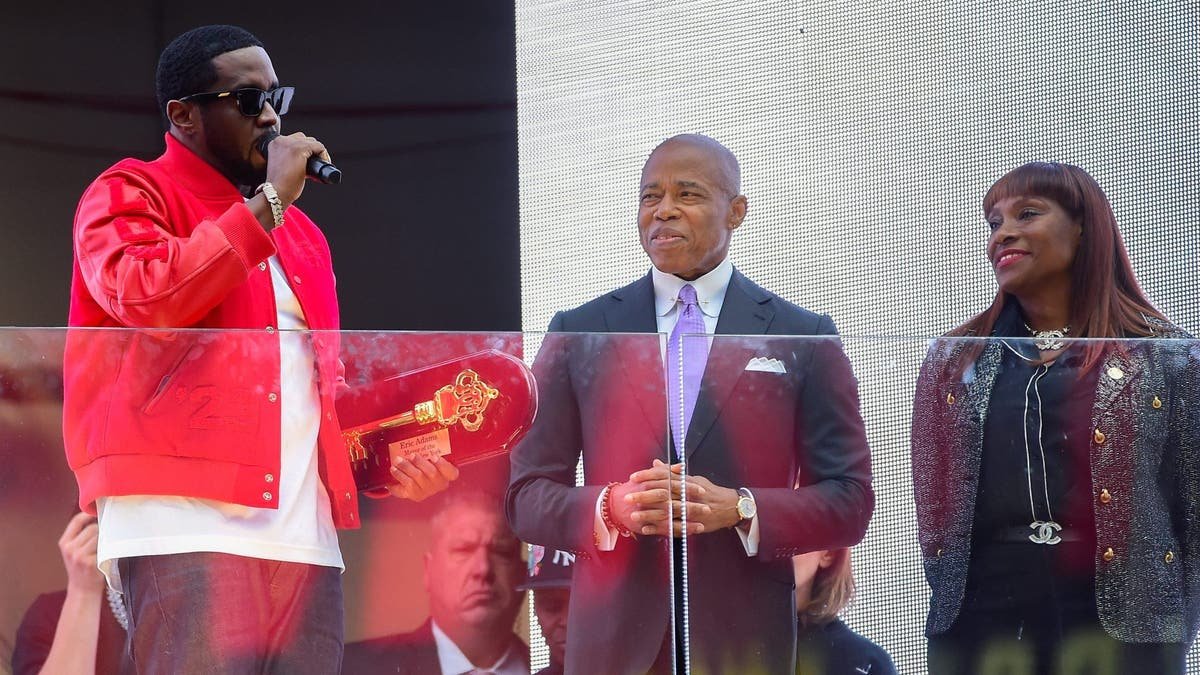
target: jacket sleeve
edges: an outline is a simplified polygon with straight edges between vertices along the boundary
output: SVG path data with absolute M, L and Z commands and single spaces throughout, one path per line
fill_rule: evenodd
M 808 355 L 807 372 L 797 401 L 800 436 L 795 441 L 799 449 L 802 472 L 808 483 L 795 489 L 751 487 L 758 507 L 761 536 L 758 557 L 767 560 L 789 556 L 808 551 L 849 547 L 859 542 L 864 535 L 874 507 L 869 450 L 859 404 L 857 382 L 832 320 L 827 316 L 821 318 L 816 334 L 831 337 L 815 341 Z
M 1170 430 L 1169 446 L 1176 453 L 1174 486 L 1176 502 L 1182 510 L 1183 534 L 1184 609 L 1187 623 L 1185 640 L 1193 640 L 1200 625 L 1200 341 L 1192 340 L 1175 373 L 1176 386 Z
M 603 486 L 575 487 L 576 468 L 582 451 L 580 412 L 570 373 L 571 335 L 563 334 L 563 320 L 560 312 L 552 320 L 533 367 L 538 389 L 539 410 L 534 425 L 512 452 L 510 484 L 506 496 L 506 516 L 515 533 L 525 541 L 582 553 L 592 550 L 593 510 Z
M 216 219 L 195 223 L 170 222 L 162 201 L 149 181 L 135 172 L 118 168 L 105 173 L 86 190 L 77 210 L 72 241 L 85 286 L 100 307 L 122 325 L 133 327 L 185 327 L 194 324 L 223 301 L 229 292 L 246 281 L 254 267 L 274 253 L 274 243 L 244 203 L 235 203 Z

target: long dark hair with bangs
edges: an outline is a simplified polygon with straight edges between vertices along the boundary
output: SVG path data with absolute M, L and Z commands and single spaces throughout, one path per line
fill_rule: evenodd
M 1059 204 L 1068 215 L 1080 223 L 1082 234 L 1071 269 L 1072 291 L 1068 321 L 1074 337 L 1103 338 L 1148 337 L 1154 332 L 1148 320 L 1151 316 L 1165 322 L 1165 317 L 1149 302 L 1136 279 L 1108 199 L 1099 185 L 1086 171 L 1074 165 L 1050 162 L 1030 162 L 1010 171 L 993 184 L 983 199 L 983 211 L 985 216 L 997 202 L 1010 197 L 1023 196 L 1047 198 Z M 949 336 L 990 336 L 997 320 L 1007 303 L 1017 301 L 1007 293 L 1000 291 L 987 309 L 950 332 Z M 1084 372 L 1103 358 L 1107 347 L 1102 342 L 1085 347 Z M 962 365 L 972 363 L 984 347 L 972 345 L 963 356 Z

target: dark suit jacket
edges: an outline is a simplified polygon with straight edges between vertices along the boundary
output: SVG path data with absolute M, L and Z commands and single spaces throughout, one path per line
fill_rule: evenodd
M 850 546 L 862 539 L 873 507 L 868 452 L 853 375 L 837 339 L 814 341 L 781 336 L 837 335 L 831 319 L 798 308 L 761 288 L 734 270 L 715 333 L 755 337 L 714 340 L 685 445 L 689 472 L 726 487 L 750 487 L 758 505 L 760 529 L 759 555 L 748 557 L 735 531 L 719 531 L 689 538 L 687 549 L 692 672 L 793 672 L 795 638 L 792 555 L 812 550 Z M 595 504 L 603 487 L 672 454 L 659 336 L 610 334 L 656 332 L 652 279 L 648 276 L 554 318 L 534 366 L 541 410 L 530 432 L 512 453 L 512 476 L 506 499 L 507 516 L 517 535 L 527 541 L 579 553 L 568 614 L 567 673 L 645 673 L 670 637 L 671 540 L 654 536 L 620 540 L 612 552 L 598 552 L 592 539 Z M 751 357 L 778 358 L 787 374 L 744 370 Z M 575 488 L 575 467 L 582 454 L 586 486 Z
M 429 675 L 441 675 L 440 663 L 430 620 L 410 633 L 393 635 L 347 644 L 344 650 L 342 673 L 346 675 L 374 674 Z M 513 639 L 528 668 L 528 647 L 514 634 Z
M 838 618 L 824 625 L 812 626 L 800 633 L 798 640 L 796 675 L 854 675 L 859 672 L 868 675 L 896 675 L 897 671 L 889 654 L 879 646 L 867 638 L 854 632 Z

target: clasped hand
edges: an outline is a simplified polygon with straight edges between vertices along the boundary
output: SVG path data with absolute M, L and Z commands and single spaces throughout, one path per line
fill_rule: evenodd
M 656 459 L 650 468 L 634 472 L 626 482 L 614 486 L 609 497 L 612 517 L 636 534 L 682 537 L 685 533 L 691 535 L 716 531 L 735 526 L 740 519 L 737 513 L 737 490 L 717 485 L 702 476 L 690 475 L 684 479 L 682 464 L 669 465 Z

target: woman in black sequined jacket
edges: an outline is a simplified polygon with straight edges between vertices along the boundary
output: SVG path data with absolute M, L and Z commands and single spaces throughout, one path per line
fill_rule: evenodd
M 1200 347 L 1151 306 L 1137 284 L 1107 199 L 1090 175 L 1069 164 L 1032 163 L 1015 169 L 992 186 L 983 202 L 991 233 L 986 248 L 1000 287 L 992 306 L 931 346 L 917 384 L 913 410 L 912 465 L 922 558 L 932 593 L 927 628 L 930 673 L 971 673 L 997 668 L 1016 673 L 1087 672 L 1184 673 L 1184 653 L 1196 634 L 1200 601 Z

